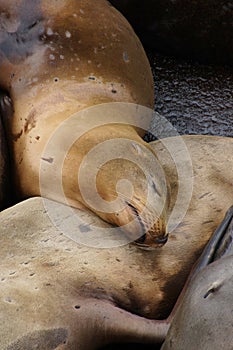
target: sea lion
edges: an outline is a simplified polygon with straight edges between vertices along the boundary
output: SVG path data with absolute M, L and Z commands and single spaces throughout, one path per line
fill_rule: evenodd
M 197 271 L 194 270 L 194 275 L 191 279 L 184 296 L 176 312 L 164 344 L 162 350 L 175 349 L 195 349 L 204 347 L 206 349 L 231 349 L 233 342 L 232 310 L 233 298 L 232 292 L 233 284 L 233 278 L 232 273 L 233 263 L 232 236 L 233 232 L 232 227 L 233 222 L 232 218 L 233 212 L 233 206 L 231 212 L 231 218 L 228 222 L 228 226 L 220 228 L 220 231 L 226 231 L 223 243 L 220 243 L 221 250 L 215 245 L 208 253 L 203 260 L 207 262 L 207 256 L 211 261 L 210 265 Z
M 193 0 L 186 2 L 182 0 L 147 0 L 142 2 L 141 0 L 111 0 L 111 3 L 125 15 L 146 47 L 158 50 L 166 54 L 187 58 L 196 59 L 203 62 L 216 63 L 220 63 L 232 65 L 233 59 L 233 38 L 232 27 L 233 5 L 227 0 L 197 1 Z
M 192 198 L 184 218 L 180 224 L 170 235 L 170 239 L 161 249 L 145 252 L 132 245 L 127 245 L 110 249 L 100 249 L 86 246 L 67 238 L 65 231 L 61 232 L 63 221 L 69 227 L 70 221 L 62 215 L 67 206 L 57 203 L 57 226 L 52 225 L 45 211 L 42 198 L 31 199 L 1 213 L 1 278 L 1 291 L 0 338 L 3 349 L 10 347 L 14 349 L 31 341 L 44 343 L 49 338 L 53 345 L 62 338 L 64 348 L 91 349 L 112 342 L 128 342 L 149 343 L 162 342 L 170 325 L 165 321 L 159 322 L 150 319 L 165 319 L 169 314 L 195 262 L 200 255 L 207 241 L 224 217 L 225 213 L 232 203 L 232 173 L 228 171 L 232 166 L 233 139 L 229 138 L 198 136 L 185 136 L 183 138 L 190 153 L 193 165 L 194 180 Z M 176 166 L 161 140 L 152 144 L 170 179 L 174 195 L 173 204 L 176 200 L 177 186 Z M 77 210 L 84 221 L 88 222 L 87 217 L 97 225 L 93 235 L 98 233 L 98 223 L 110 230 L 111 226 L 97 218 L 92 212 Z M 89 233 L 88 226 L 77 226 L 76 231 L 85 237 Z M 167 138 L 166 142 L 176 150 L 176 138 Z M 71 216 L 76 216 L 78 212 L 73 212 Z M 177 151 L 180 156 L 179 146 Z
M 106 0 L 90 1 L 82 1 L 67 0 L 56 2 L 20 0 L 11 3 L 1 0 L 0 5 L 1 14 L 0 21 L 0 67 L 1 71 L 0 86 L 9 93 L 12 103 L 12 116 L 5 119 L 8 139 L 12 157 L 12 172 L 14 176 L 15 190 L 19 200 L 40 194 L 39 178 L 41 161 L 53 163 L 53 156 L 43 157 L 43 150 L 58 126 L 73 114 L 97 104 L 119 101 L 153 107 L 153 80 L 149 64 L 142 46 L 127 21 Z M 169 197 L 165 180 L 159 165 L 156 174 L 148 174 L 147 169 L 138 170 L 137 163 L 140 156 L 140 145 L 152 153 L 149 146 L 139 136 L 140 130 L 130 125 L 122 125 L 116 122 L 114 126 L 106 122 L 97 128 L 93 128 L 80 137 L 68 150 L 63 169 L 56 169 L 52 176 L 56 178 L 56 174 L 62 171 L 64 192 L 70 205 L 78 208 L 82 204 L 95 211 L 102 218 L 110 223 L 123 227 L 133 241 L 146 233 L 143 239 L 144 246 L 160 246 L 167 241 L 166 222 L 166 215 Z M 92 200 L 87 204 L 80 191 L 76 176 L 83 157 L 95 146 L 112 138 L 132 140 L 132 144 L 126 152 L 134 154 L 134 161 L 120 160 L 111 160 L 98 174 L 96 187 L 102 198 L 108 202 L 114 201 L 118 193 L 116 187 L 117 181 L 125 178 L 134 185 L 134 194 L 129 198 L 128 189 L 120 189 L 121 208 L 106 212 L 101 207 L 93 209 Z M 62 201 L 51 189 L 52 177 L 46 178 L 46 173 L 41 173 L 47 183 L 49 198 Z M 148 204 L 146 197 L 147 192 L 154 194 Z M 63 145 L 60 143 L 60 154 L 64 153 Z M 81 119 L 77 126 L 81 130 Z
M 232 318 L 232 307 L 233 299 L 232 295 L 233 281 L 232 275 L 233 261 L 233 257 L 231 256 L 211 264 L 198 274 L 190 286 L 180 308 L 175 317 L 165 343 L 162 348 L 163 350 L 174 349 L 183 349 L 188 348 L 193 350 L 202 347 L 207 350 L 211 349 L 216 350 L 220 349 L 228 350 L 232 348 L 233 341 Z M 208 288 L 211 288 L 213 285 L 213 290 L 207 297 Z

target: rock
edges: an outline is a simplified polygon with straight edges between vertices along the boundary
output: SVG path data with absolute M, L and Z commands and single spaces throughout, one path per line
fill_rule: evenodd
M 155 110 L 170 121 L 180 134 L 197 134 L 223 136 L 233 137 L 233 101 L 232 97 L 233 85 L 232 67 L 213 66 L 201 64 L 186 62 L 169 57 L 165 57 L 155 54 L 150 56 L 152 68 L 155 79 Z M 156 124 L 154 123 L 152 131 L 156 137 Z

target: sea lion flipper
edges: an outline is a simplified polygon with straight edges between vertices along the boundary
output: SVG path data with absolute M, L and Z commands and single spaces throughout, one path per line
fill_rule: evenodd
M 201 270 L 216 259 L 221 257 L 221 252 L 219 256 L 218 252 L 218 248 L 222 246 L 223 245 L 225 240 L 225 236 L 229 235 L 229 231 L 228 229 L 230 224 L 233 219 L 233 206 L 231 206 L 226 213 L 226 214 L 223 220 L 217 228 L 203 251 L 192 273 L 191 274 L 191 279 Z
M 92 330 L 95 335 L 98 334 L 98 338 L 101 344 L 121 343 L 130 342 L 145 344 L 149 344 L 162 343 L 166 336 L 169 325 L 164 320 L 155 320 L 144 318 L 129 312 L 107 301 L 92 299 L 94 300 L 86 300 L 84 305 L 80 306 L 79 313 L 83 313 L 86 319 L 92 319 L 93 329 L 89 328 L 90 335 L 90 339 Z
M 225 223 L 227 228 L 223 228 L 223 232 L 224 232 L 223 236 L 219 242 L 215 251 L 214 252 L 213 259 L 211 260 L 215 261 L 222 258 L 233 254 L 233 205 L 228 211 L 224 219 L 223 223 Z

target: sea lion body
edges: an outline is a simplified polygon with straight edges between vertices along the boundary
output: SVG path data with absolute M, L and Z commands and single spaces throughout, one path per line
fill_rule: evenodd
M 153 108 L 153 81 L 149 64 L 142 46 L 127 21 L 106 1 L 53 1 L 49 3 L 42 1 L 31 2 L 22 0 L 10 5 L 4 1 L 0 1 L 1 17 L 1 26 L 0 65 L 1 71 L 0 86 L 9 93 L 12 101 L 12 117 L 7 119 L 6 123 L 8 132 L 7 136 L 12 154 L 15 188 L 19 199 L 40 195 L 39 179 L 41 162 L 54 158 L 52 154 L 46 160 L 42 153 L 57 127 L 73 114 L 92 106 L 109 102 L 122 102 L 133 103 Z M 76 207 L 86 204 L 80 192 L 76 176 L 82 159 L 91 148 L 111 138 L 127 138 L 149 149 L 149 147 L 138 134 L 138 129 L 129 125 L 108 125 L 104 125 L 90 131 L 71 146 L 64 163 L 64 169 L 57 169 L 57 172 L 63 171 L 64 189 L 68 203 Z M 136 187 L 133 200 L 127 200 L 127 195 L 123 193 L 122 200 L 125 208 L 120 214 L 104 213 L 100 209 L 98 214 L 108 222 L 121 226 L 138 216 L 145 203 L 144 197 L 147 185 L 143 174 L 135 178 L 135 164 L 130 167 L 130 162 L 122 164 L 116 161 L 110 168 L 106 167 L 97 180 L 97 187 L 105 201 L 115 200 L 116 192 L 113 177 L 132 179 Z M 157 240 L 166 237 L 165 215 L 167 203 L 161 216 L 155 212 L 156 203 L 148 208 L 150 218 L 149 229 L 155 227 Z M 134 220 L 135 224 L 130 230 L 129 234 L 142 234 L 145 218 Z M 47 177 L 48 197 L 60 201 L 56 193 L 49 189 L 52 179 Z M 165 186 L 158 175 L 157 184 L 163 196 Z M 60 144 L 60 153 L 66 152 Z M 140 189 L 141 183 L 145 183 L 143 190 Z M 152 180 L 151 190 L 155 193 Z
M 204 347 L 206 349 L 230 349 L 233 343 L 232 309 L 233 297 L 232 293 L 233 283 L 232 269 L 233 265 L 233 246 L 232 242 L 233 230 L 233 205 L 227 212 L 224 219 L 214 233 L 201 255 L 183 291 L 183 295 L 174 314 L 169 330 L 162 348 L 163 350 L 188 348 L 193 349 Z
M 164 335 L 162 331 L 160 339 L 154 334 L 155 328 L 155 322 L 126 311 L 120 306 L 121 301 L 116 297 L 124 298 L 129 310 L 137 307 L 138 296 L 144 301 L 146 296 L 140 288 L 141 284 L 138 277 L 144 258 L 148 256 L 140 249 L 132 249 L 128 246 L 112 249 L 97 249 L 78 244 L 65 236 L 53 225 L 44 210 L 43 200 L 39 198 L 32 198 L 6 210 L 0 213 L 1 222 L 0 233 L 1 268 L 0 277 L 1 282 L 0 295 L 0 341 L 2 350 L 10 350 L 33 348 L 37 347 L 41 349 L 63 349 L 92 350 L 113 342 L 125 342 L 152 343 L 163 340 Z M 92 213 L 85 211 L 80 213 L 84 218 L 89 216 L 92 222 L 101 225 L 101 220 Z M 15 226 L 14 234 L 10 236 L 12 220 Z M 66 206 L 58 203 L 58 214 Z M 144 272 L 145 281 L 151 281 L 151 275 L 147 277 Z M 137 289 L 138 294 L 135 301 L 133 295 Z M 103 227 L 108 225 L 102 222 Z M 81 232 L 78 226 L 76 230 Z M 148 257 L 145 262 L 149 262 Z
M 5 175 L 6 177 L 8 172 L 9 175 L 9 167 L 7 171 L 5 163 L 6 155 L 6 151 L 5 144 L 4 139 L 5 141 L 5 137 L 2 124 L 0 121 L 0 206 L 1 210 L 4 206 L 5 204 L 5 195 L 4 195 L 6 191 L 4 188 L 5 187 L 4 181 Z
M 151 0 L 147 0 L 143 2 L 139 0 L 111 0 L 111 2 L 129 21 L 144 44 L 150 49 L 155 49 L 167 54 L 180 57 L 189 58 L 210 63 L 220 63 L 232 65 L 233 59 L 233 43 L 232 24 L 233 8 L 231 3 L 227 0 L 197 1 L 192 0 L 187 2 L 180 0 L 159 0 L 155 1 Z
M 183 349 L 187 348 L 191 349 L 204 348 L 207 350 L 211 349 L 215 350 L 220 349 L 228 350 L 232 348 L 233 340 L 232 315 L 233 293 L 232 295 L 233 281 L 232 271 L 233 267 L 233 255 L 221 259 L 209 265 L 197 275 L 190 285 L 175 316 L 162 349 L 164 350 L 173 349 Z

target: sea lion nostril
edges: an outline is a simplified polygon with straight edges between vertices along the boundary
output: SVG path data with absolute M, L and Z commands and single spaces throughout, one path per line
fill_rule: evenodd
M 165 244 L 167 242 L 168 238 L 168 234 L 162 237 L 158 237 L 155 239 L 155 243 L 158 244 Z

